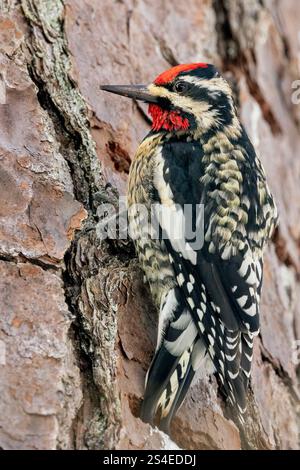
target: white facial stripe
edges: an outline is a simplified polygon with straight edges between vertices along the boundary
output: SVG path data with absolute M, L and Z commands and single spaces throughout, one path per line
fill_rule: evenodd
M 169 99 L 175 107 L 177 107 L 183 110 L 188 113 L 192 114 L 196 119 L 197 123 L 200 128 L 205 129 L 210 128 L 214 124 L 218 123 L 218 111 L 215 109 L 210 109 L 210 105 L 204 101 L 196 101 L 189 97 L 173 93 L 165 88 L 150 84 L 148 87 L 149 92 L 153 95 L 156 96 Z
M 212 92 L 216 92 L 220 91 L 225 93 L 226 95 L 231 97 L 232 93 L 229 85 L 225 80 L 220 78 L 221 77 L 209 79 L 199 79 L 199 77 L 191 76 L 192 75 L 187 75 L 182 79 L 186 82 L 200 86 L 198 85 L 200 85 Z
M 231 98 L 232 111 L 234 107 L 232 97 L 232 92 L 230 87 L 226 80 L 219 77 L 214 78 L 210 79 L 203 79 L 190 75 L 184 76 L 184 81 L 193 84 L 202 86 L 212 93 L 222 92 Z M 202 121 L 202 127 L 208 127 L 212 124 L 218 124 L 218 119 L 216 118 L 216 114 L 215 110 L 207 111 L 203 110 L 199 110 L 199 112 L 206 112 L 209 116 L 214 111 L 214 115 L 209 119 Z M 238 133 L 240 128 L 240 124 L 238 119 L 234 111 L 233 112 L 233 119 L 232 123 L 228 128 L 232 134 Z M 200 123 L 201 126 L 201 120 Z

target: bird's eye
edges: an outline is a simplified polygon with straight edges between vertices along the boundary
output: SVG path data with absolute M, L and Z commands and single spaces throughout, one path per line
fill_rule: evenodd
M 176 81 L 173 87 L 174 91 L 176 91 L 178 93 L 184 93 L 188 88 L 188 84 L 182 81 L 178 81 L 177 83 Z

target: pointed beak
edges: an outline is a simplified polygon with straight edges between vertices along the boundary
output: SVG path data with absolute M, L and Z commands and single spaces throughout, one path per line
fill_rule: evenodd
M 99 89 L 106 91 L 116 94 L 131 98 L 136 100 L 140 100 L 149 103 L 158 103 L 157 97 L 152 95 L 149 91 L 146 85 L 101 85 Z

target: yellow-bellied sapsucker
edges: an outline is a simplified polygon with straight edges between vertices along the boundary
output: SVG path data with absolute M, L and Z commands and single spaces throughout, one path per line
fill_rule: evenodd
M 104 90 L 147 102 L 153 122 L 151 131 L 141 143 L 131 166 L 128 189 L 129 222 L 138 255 L 159 311 L 157 348 L 147 375 L 145 394 L 141 413 L 144 420 L 152 423 L 158 413 L 161 429 L 168 429 L 172 417 L 182 402 L 196 370 L 215 372 L 221 388 L 242 424 L 253 351 L 253 337 L 259 333 L 259 307 L 263 270 L 263 250 L 274 229 L 277 219 L 276 206 L 267 185 L 263 168 L 247 135 L 237 116 L 230 87 L 213 65 L 201 63 L 174 66 L 160 75 L 149 86 L 102 86 Z M 187 237 L 185 231 L 175 230 L 176 237 L 170 228 L 172 220 L 177 227 L 192 223 L 196 235 L 203 230 L 203 242 L 200 247 Z M 142 223 L 141 205 L 156 214 L 158 237 L 153 236 L 151 224 Z M 192 206 L 192 222 L 187 219 L 186 205 Z M 204 205 L 200 215 L 193 209 L 200 204 Z M 151 210 L 158 205 L 163 211 Z

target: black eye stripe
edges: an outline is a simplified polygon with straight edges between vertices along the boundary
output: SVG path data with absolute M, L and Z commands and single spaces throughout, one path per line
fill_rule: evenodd
M 190 96 L 196 99 L 203 101 L 205 101 L 212 105 L 216 105 L 218 103 L 229 104 L 229 99 L 225 92 L 221 90 L 214 90 L 209 88 L 209 87 L 203 86 L 202 87 L 201 82 L 198 84 L 191 84 L 190 91 Z
M 174 91 L 178 93 L 182 93 L 187 91 L 189 87 L 189 84 L 183 81 L 178 80 L 180 81 L 176 81 L 173 86 Z

